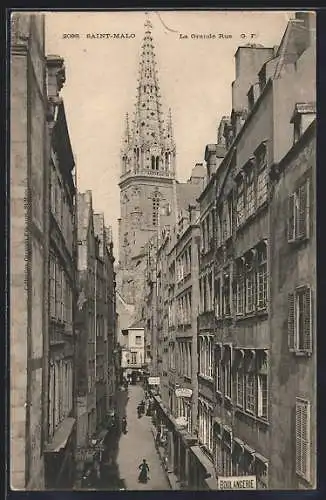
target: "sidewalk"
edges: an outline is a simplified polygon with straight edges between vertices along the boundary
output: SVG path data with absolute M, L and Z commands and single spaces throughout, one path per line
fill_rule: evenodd
M 160 459 L 163 471 L 164 471 L 168 481 L 172 490 L 180 490 L 180 483 L 177 477 L 174 473 L 167 470 L 165 462 L 164 449 L 162 446 L 158 446 L 155 441 L 156 431 L 155 432 L 155 428 L 152 424 L 151 429 L 151 430 L 156 449 Z

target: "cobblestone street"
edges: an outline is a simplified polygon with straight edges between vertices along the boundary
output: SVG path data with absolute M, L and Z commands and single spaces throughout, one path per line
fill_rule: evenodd
M 126 435 L 122 434 L 120 440 L 117 461 L 121 479 L 124 483 L 127 490 L 169 490 L 170 488 L 155 447 L 153 436 L 151 430 L 151 417 L 145 415 L 138 420 L 137 413 L 137 405 L 143 398 L 143 388 L 137 385 L 133 386 L 129 386 L 129 399 L 126 409 L 126 413 L 128 425 L 128 431 Z M 149 465 L 149 475 L 150 479 L 147 484 L 138 483 L 138 476 L 139 472 L 138 467 L 144 457 Z

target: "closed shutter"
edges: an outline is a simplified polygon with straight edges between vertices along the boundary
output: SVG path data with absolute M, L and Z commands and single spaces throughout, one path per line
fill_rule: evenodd
M 310 403 L 297 397 L 296 404 L 296 423 L 295 427 L 296 431 L 296 473 L 302 477 L 309 481 L 310 479 Z
M 312 350 L 312 321 L 311 298 L 311 290 L 308 286 L 305 291 L 304 302 L 304 339 L 303 341 L 304 343 L 303 347 L 305 351 L 311 352 Z
M 295 240 L 295 196 L 294 194 L 290 194 L 288 198 L 288 242 L 291 242 Z
M 294 293 L 290 293 L 289 295 L 288 293 L 288 346 L 290 351 L 294 350 L 296 346 L 295 345 L 295 295 Z
M 309 209 L 308 204 L 308 196 L 309 182 L 307 181 L 298 189 L 298 210 L 297 233 L 297 238 L 304 239 L 308 237 L 308 213 Z

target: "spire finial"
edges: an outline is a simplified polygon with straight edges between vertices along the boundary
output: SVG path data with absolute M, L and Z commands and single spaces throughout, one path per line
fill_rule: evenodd
M 152 27 L 153 28 L 152 24 L 149 19 L 149 15 L 148 12 L 145 12 L 146 19 L 144 25 L 144 26 L 146 30 L 147 31 L 151 31 Z

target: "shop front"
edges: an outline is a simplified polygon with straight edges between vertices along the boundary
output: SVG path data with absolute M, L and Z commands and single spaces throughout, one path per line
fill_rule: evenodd
M 190 447 L 189 465 L 189 489 L 194 490 L 217 490 L 217 480 L 216 473 L 213 462 L 212 462 L 203 449 L 203 447 L 199 445 L 195 445 Z
M 45 485 L 46 489 L 55 489 L 60 490 L 73 488 L 75 477 L 75 459 L 76 431 L 76 418 L 69 417 L 63 421 L 55 433 L 51 442 L 46 446 L 44 455 L 45 465 Z

